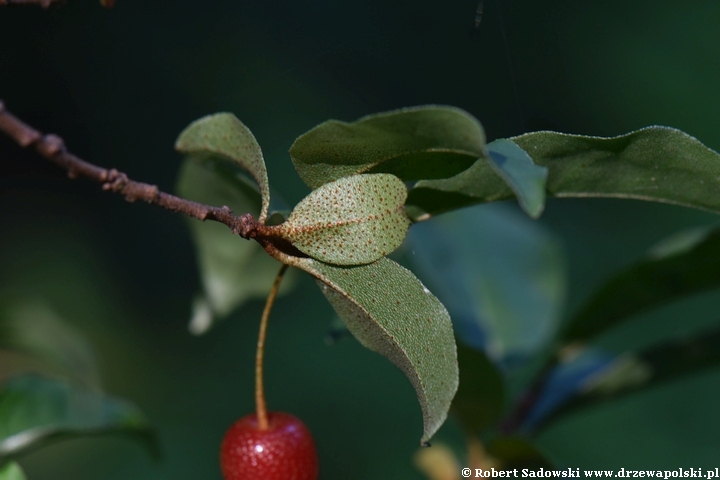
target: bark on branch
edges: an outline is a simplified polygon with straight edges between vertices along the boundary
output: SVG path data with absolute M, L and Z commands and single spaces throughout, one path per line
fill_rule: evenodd
M 200 220 L 212 220 L 225 224 L 235 233 L 246 239 L 260 237 L 258 233 L 264 231 L 264 226 L 258 224 L 250 213 L 237 216 L 226 206 L 219 207 L 207 205 L 185 199 L 160 191 L 157 186 L 130 179 L 126 174 L 114 169 L 106 169 L 87 162 L 68 152 L 61 137 L 53 134 L 43 134 L 25 123 L 6 110 L 3 101 L 0 99 L 0 131 L 12 139 L 22 148 L 32 148 L 48 160 L 66 170 L 70 178 L 84 177 L 101 184 L 103 189 L 123 195 L 128 202 L 139 200 L 158 205 L 166 209 L 184 214 Z

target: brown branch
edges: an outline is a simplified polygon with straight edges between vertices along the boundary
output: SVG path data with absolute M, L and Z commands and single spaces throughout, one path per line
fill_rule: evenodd
M 0 6 L 7 5 L 38 5 L 43 8 L 47 8 L 51 6 L 51 4 L 56 3 L 60 3 L 64 0 L 0 0 Z
M 66 150 L 63 140 L 59 136 L 52 134 L 44 135 L 20 120 L 4 108 L 4 103 L 0 99 L 0 131 L 8 136 L 23 148 L 34 148 L 39 154 L 67 171 L 69 178 L 85 177 L 101 184 L 103 189 L 123 195 L 128 202 L 139 200 L 158 205 L 166 209 L 184 214 L 200 220 L 212 220 L 225 224 L 236 234 L 246 239 L 253 238 L 261 239 L 267 227 L 257 223 L 251 214 L 235 216 L 227 206 L 217 207 L 203 204 L 185 199 L 160 191 L 157 186 L 129 179 L 127 175 L 115 169 L 105 169 L 84 161 Z

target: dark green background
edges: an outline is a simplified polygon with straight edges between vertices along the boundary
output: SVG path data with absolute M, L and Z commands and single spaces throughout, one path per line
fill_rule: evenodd
M 292 205 L 309 192 L 295 173 L 286 152 L 295 137 L 327 118 L 352 120 L 368 113 L 427 103 L 451 104 L 467 110 L 482 120 L 490 140 L 541 128 L 595 135 L 614 135 L 659 123 L 682 129 L 718 151 L 720 144 L 720 1 L 637 0 L 486 1 L 481 28 L 471 35 L 477 1 L 267 1 L 159 2 L 123 0 L 111 11 L 90 0 L 70 0 L 59 8 L 0 7 L 0 95 L 9 109 L 41 130 L 59 133 L 77 155 L 171 191 L 180 159 L 171 149 L 176 135 L 194 118 L 217 111 L 232 111 L 252 129 L 265 153 L 271 182 Z M 261 302 L 251 303 L 206 336 L 194 339 L 186 330 L 192 294 L 199 288 L 192 248 L 184 219 L 148 205 L 130 205 L 84 181 L 71 182 L 48 163 L 0 138 L 0 290 L 41 297 L 60 314 L 85 331 L 95 346 L 106 391 L 136 401 L 159 429 L 166 457 L 154 464 L 138 446 L 122 439 L 77 440 L 33 454 L 22 461 L 30 479 L 219 479 L 217 446 L 228 424 L 252 410 L 252 359 Z M 320 452 L 322 479 L 420 479 L 410 462 L 421 432 L 420 411 L 409 383 L 391 364 L 349 339 L 329 348 L 322 341 L 333 312 L 307 278 L 294 293 L 278 302 L 269 331 L 267 394 L 271 408 L 298 414 L 313 430 Z M 565 466 L 603 468 L 715 468 L 720 444 L 720 415 L 716 412 L 720 372 L 714 370 L 566 420 L 541 436 L 538 444 Z M 570 268 L 569 312 L 608 274 L 640 255 L 649 245 L 677 229 L 717 221 L 716 216 L 677 207 L 605 200 L 551 200 L 542 219 L 566 241 Z M 672 332 L 685 332 L 716 321 L 720 295 L 707 294 L 641 317 L 600 341 L 614 349 L 639 346 Z M 459 434 L 451 425 L 440 436 L 454 442 Z M 519 105 L 518 111 L 508 59 L 512 62 Z

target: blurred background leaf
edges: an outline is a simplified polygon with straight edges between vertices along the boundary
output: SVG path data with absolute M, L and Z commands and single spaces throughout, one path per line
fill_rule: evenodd
M 574 360 L 569 367 L 560 367 L 546 387 L 543 395 L 525 425 L 525 429 L 538 430 L 546 427 L 552 422 L 565 415 L 606 402 L 620 399 L 624 396 L 712 368 L 720 364 L 720 329 L 716 329 L 709 331 L 703 331 L 691 336 L 675 338 L 636 352 L 629 352 L 616 356 L 598 351 L 581 354 L 586 359 L 581 362 Z M 588 366 L 588 357 L 592 359 Z
M 194 239 L 204 292 L 195 296 L 189 328 L 193 334 L 202 334 L 208 331 L 218 319 L 224 318 L 249 299 L 266 297 L 274 280 L 279 263 L 268 255 L 257 242 L 246 240 L 232 234 L 226 226 L 216 222 L 203 222 L 193 219 L 187 219 Z M 217 206 L 227 205 L 237 214 L 250 213 L 257 217 L 260 209 L 260 195 L 256 186 L 240 173 L 214 168 L 213 164 L 201 163 L 192 158 L 184 161 L 177 183 L 177 191 L 183 197 Z M 291 272 L 284 280 L 280 292 L 285 293 L 292 287 L 295 277 Z
M 440 443 L 436 443 L 430 448 L 422 447 L 416 453 L 413 458 L 413 462 L 417 469 L 421 471 L 428 480 L 460 480 L 461 464 L 453 450 L 444 444 Z
M 567 342 L 586 340 L 645 310 L 660 306 L 684 296 L 696 294 L 720 286 L 720 230 L 715 226 L 711 226 L 680 232 L 664 240 L 649 251 L 647 255 L 608 279 L 596 293 L 573 315 L 562 338 Z
M 525 423 L 527 429 L 543 428 L 560 417 L 576 410 L 614 399 L 715 366 L 718 360 L 716 327 L 696 327 L 692 333 L 677 334 L 670 338 L 647 340 L 633 351 L 618 355 L 595 348 L 586 348 L 580 343 L 635 319 L 643 311 L 657 308 L 686 296 L 696 295 L 717 286 L 717 226 L 705 226 L 682 231 L 662 240 L 650 249 L 646 255 L 610 278 L 590 297 L 570 320 L 562 338 L 568 345 L 561 353 L 562 363 L 550 377 L 541 397 Z
M 490 457 L 498 461 L 501 469 L 528 469 L 537 470 L 541 468 L 546 469 L 558 469 L 558 465 L 549 460 L 546 455 L 528 440 L 520 437 L 500 437 L 488 443 L 487 452 Z
M 0 393 L 0 464 L 24 455 L 31 451 L 53 443 L 81 436 L 112 434 L 122 434 L 129 435 L 143 442 L 155 456 L 159 454 L 157 439 L 143 416 L 137 408 L 128 403 L 112 397 L 98 393 L 74 388 L 67 383 L 35 376 L 22 376 L 4 382 Z
M 0 304 L 0 351 L 4 349 L 29 355 L 40 359 L 47 370 L 70 378 L 87 388 L 99 388 L 99 380 L 92 348 L 79 330 L 59 317 L 42 299 L 14 299 L 4 298 Z M 0 368 L 0 379 L 9 373 Z
M 457 346 L 460 377 L 459 386 L 451 407 L 452 413 L 465 430 L 473 434 L 480 434 L 493 427 L 500 419 L 504 410 L 507 395 L 504 378 L 499 370 L 487 357 L 483 352 L 466 346 L 462 343 L 458 342 Z
M 616 358 L 613 354 L 602 350 L 589 348 L 576 350 L 573 356 L 557 366 L 549 372 L 544 384 L 544 388 L 539 391 L 532 407 L 523 422 L 522 429 L 525 431 L 532 430 L 549 415 L 582 391 L 583 384 L 587 379 L 595 377 L 607 371 Z
M 449 310 L 460 338 L 471 347 L 487 350 L 490 357 L 495 360 L 514 361 L 535 354 L 554 335 L 559 323 L 566 291 L 566 276 L 563 249 L 559 241 L 551 232 L 506 205 L 485 205 L 448 214 L 431 221 L 414 225 L 409 231 L 407 246 L 411 263 L 417 266 L 418 274 L 438 296 Z
M 5 467 L 0 467 L 0 480 L 26 480 L 26 477 L 20 466 L 16 462 L 11 462 L 4 466 Z

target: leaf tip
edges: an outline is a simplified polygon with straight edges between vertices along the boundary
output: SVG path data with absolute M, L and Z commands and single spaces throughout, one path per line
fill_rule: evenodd
M 523 211 L 531 218 L 535 220 L 541 217 L 541 216 L 544 211 L 545 205 L 544 198 L 543 201 L 530 205 L 525 204 L 524 202 L 520 202 L 520 205 Z

